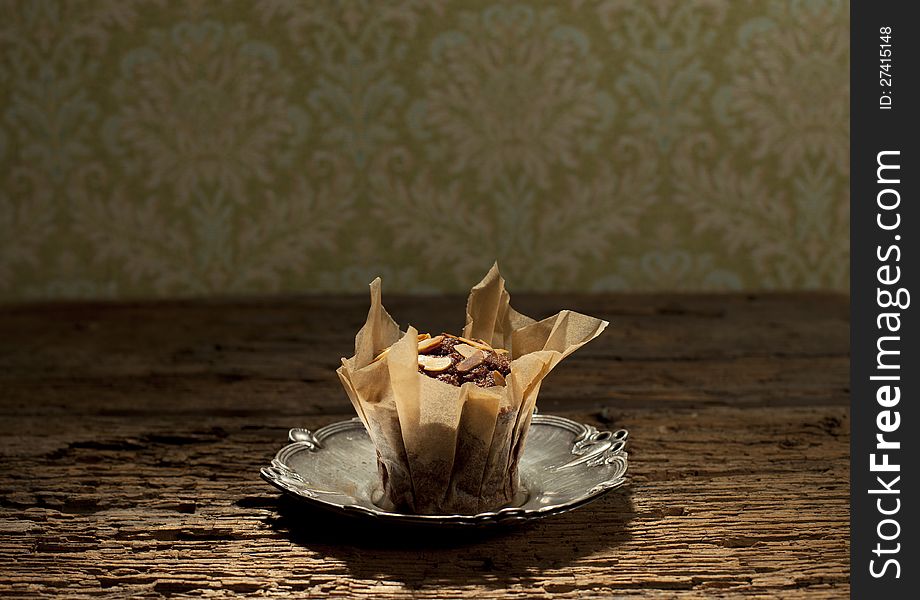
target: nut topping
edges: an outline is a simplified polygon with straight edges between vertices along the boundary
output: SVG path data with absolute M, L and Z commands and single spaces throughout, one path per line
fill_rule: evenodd
M 432 338 L 423 339 L 418 342 L 418 350 L 419 354 L 423 354 L 429 352 L 438 346 L 442 343 L 444 339 L 444 335 L 440 335 Z
M 457 338 L 467 344 L 475 348 L 488 352 L 492 351 L 494 349 L 489 345 L 481 340 L 472 340 L 461 336 Z
M 480 387 L 504 386 L 510 373 L 510 353 L 500 349 L 494 349 L 482 339 L 470 339 L 444 332 L 438 335 L 418 334 L 418 372 L 445 383 L 459 387 L 469 381 Z
M 428 372 L 441 372 L 451 367 L 452 361 L 449 356 L 418 355 L 418 365 Z
M 476 351 L 456 365 L 456 370 L 459 372 L 466 372 L 478 366 L 483 363 L 487 355 L 481 350 L 476 350 Z
M 476 348 L 464 343 L 459 343 L 461 344 L 457 344 L 452 348 L 466 359 L 476 352 Z

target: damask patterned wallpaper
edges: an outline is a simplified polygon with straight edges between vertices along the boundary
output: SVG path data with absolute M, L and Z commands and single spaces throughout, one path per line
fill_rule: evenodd
M 497 257 L 513 290 L 709 290 L 815 288 L 845 290 L 848 283 L 849 5 L 834 0 L 569 0 L 529 2 L 419 0 L 285 1 L 7 0 L 0 9 L 0 300 L 321 291 L 360 292 L 379 273 L 390 291 L 466 291 Z

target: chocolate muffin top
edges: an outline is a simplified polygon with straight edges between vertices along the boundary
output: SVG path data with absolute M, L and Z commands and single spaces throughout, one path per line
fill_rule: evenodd
M 482 340 L 472 340 L 445 333 L 434 337 L 427 334 L 419 334 L 419 372 L 458 387 L 467 382 L 471 382 L 480 387 L 503 386 L 511 368 L 507 351 L 503 349 L 494 349 Z

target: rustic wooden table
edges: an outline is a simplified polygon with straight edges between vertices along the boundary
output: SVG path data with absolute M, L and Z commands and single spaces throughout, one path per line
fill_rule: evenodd
M 389 530 L 330 517 L 284 500 L 257 475 L 296 425 L 314 428 L 352 416 L 352 409 L 332 369 L 348 354 L 368 308 L 366 297 L 320 297 L 258 301 L 55 305 L 0 308 L 0 596 L 227 596 L 241 594 L 384 598 L 407 597 L 696 597 L 731 596 L 838 598 L 848 595 L 849 453 L 848 391 L 848 300 L 842 296 L 799 294 L 744 296 L 514 296 L 517 309 L 540 318 L 566 307 L 609 319 L 614 326 L 563 364 L 542 386 L 540 410 L 631 433 L 629 486 L 576 511 L 514 530 L 462 535 Z M 452 331 L 461 326 L 464 298 L 387 298 L 386 306 L 399 322 Z

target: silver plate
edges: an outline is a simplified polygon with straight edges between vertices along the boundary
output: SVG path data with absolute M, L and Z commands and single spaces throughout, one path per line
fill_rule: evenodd
M 388 512 L 375 505 L 370 498 L 377 483 L 376 450 L 358 418 L 331 424 L 314 432 L 304 429 L 292 429 L 288 435 L 292 443 L 280 450 L 270 465 L 261 469 L 262 478 L 282 491 L 315 505 L 347 515 L 369 517 L 390 522 L 452 526 L 473 526 L 523 522 L 573 510 L 624 484 L 627 467 L 626 431 L 607 432 L 559 416 L 534 415 L 519 466 L 520 479 L 524 490 L 512 505 L 494 511 L 475 514 L 419 515 Z

